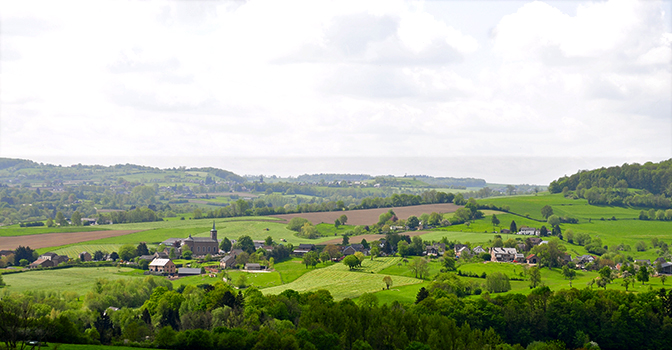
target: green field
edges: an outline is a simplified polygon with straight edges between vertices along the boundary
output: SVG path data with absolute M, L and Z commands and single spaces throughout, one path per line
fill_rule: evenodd
M 76 245 L 69 246 L 54 250 L 47 250 L 61 255 L 65 255 L 71 258 L 78 258 L 81 253 L 85 251 L 89 253 L 93 256 L 94 252 L 99 250 L 105 253 L 117 252 L 122 245 L 120 244 L 80 244 Z M 37 250 L 41 253 L 44 253 L 41 248 Z
M 7 286 L 2 289 L 11 292 L 21 292 L 43 290 L 62 292 L 70 291 L 82 295 L 91 290 L 97 278 L 103 278 L 111 280 L 130 278 L 144 278 L 144 275 L 140 275 L 129 273 L 140 270 L 122 267 L 101 267 L 81 268 L 75 267 L 73 268 L 50 270 L 40 270 L 11 274 L 6 274 L 2 276 Z
M 385 287 L 383 280 L 384 274 L 374 273 L 383 269 L 388 266 L 396 264 L 401 258 L 379 258 L 373 261 L 369 259 L 365 260 L 363 264 L 362 272 L 357 272 L 349 271 L 345 264 L 339 263 L 323 268 L 314 270 L 305 274 L 296 280 L 290 283 L 275 287 L 268 288 L 261 290 L 265 294 L 278 294 L 287 289 L 292 289 L 300 292 L 313 291 L 321 289 L 329 290 L 333 297 L 337 300 L 356 297 L 364 293 L 369 293 L 378 291 Z M 393 276 L 394 285 L 399 286 L 421 283 L 419 279 L 397 276 Z
M 107 226 L 103 227 L 99 226 L 79 226 L 53 227 L 20 227 L 16 225 L 9 226 L 0 228 L 0 237 L 32 235 L 50 233 L 59 233 L 80 232 L 84 232 L 108 230 L 111 228 Z
M 577 218 L 582 222 L 589 219 L 598 220 L 601 218 L 607 219 L 613 217 L 618 219 L 631 218 L 637 218 L 641 209 L 627 208 L 623 207 L 601 206 L 589 205 L 586 199 L 572 199 L 566 198 L 561 194 L 551 194 L 546 193 L 535 196 L 520 196 L 489 198 L 483 199 L 478 201 L 479 204 L 494 204 L 498 206 L 508 205 L 511 212 L 525 216 L 527 213 L 531 218 L 543 220 L 540 209 L 546 205 L 550 205 L 553 209 L 554 214 L 561 217 L 566 216 Z

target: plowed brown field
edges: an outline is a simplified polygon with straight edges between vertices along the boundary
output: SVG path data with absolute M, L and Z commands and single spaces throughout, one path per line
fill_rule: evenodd
M 371 225 L 377 223 L 380 214 L 384 213 L 391 209 L 393 210 L 399 219 L 406 219 L 411 215 L 419 216 L 424 213 L 429 214 L 433 212 L 442 213 L 451 213 L 462 207 L 451 203 L 443 203 L 441 204 L 433 204 L 388 208 L 383 208 L 343 211 L 325 212 L 305 213 L 301 213 L 278 215 L 273 216 L 284 220 L 287 222 L 292 218 L 297 217 L 301 217 L 310 221 L 315 225 L 321 223 L 332 223 L 342 215 L 344 214 L 348 217 L 347 225 Z
M 19 246 L 26 246 L 32 249 L 51 247 L 83 242 L 93 240 L 124 235 L 132 233 L 139 232 L 139 230 L 110 230 L 108 231 L 74 232 L 68 233 L 49 233 L 32 235 L 16 236 L 0 237 L 0 249 L 14 250 Z

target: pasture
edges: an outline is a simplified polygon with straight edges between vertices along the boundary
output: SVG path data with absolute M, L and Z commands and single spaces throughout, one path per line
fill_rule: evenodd
M 287 289 L 292 289 L 301 292 L 313 291 L 321 289 L 329 290 L 333 297 L 337 300 L 348 298 L 354 298 L 364 293 L 369 293 L 378 291 L 385 287 L 383 280 L 384 274 L 375 273 L 396 262 L 400 258 L 379 258 L 373 261 L 369 259 L 365 260 L 362 267 L 361 272 L 353 271 L 349 271 L 345 265 L 341 263 L 334 264 L 328 267 L 317 269 L 307 273 L 290 283 L 279 286 L 262 289 L 263 294 L 278 294 Z M 423 281 L 413 278 L 393 276 L 394 285 L 399 286 L 419 283 Z
M 10 225 L 12 226 L 0 227 L 0 237 L 18 236 L 35 235 L 51 233 L 62 233 L 83 232 L 98 231 L 109 230 L 109 227 L 93 226 L 81 226 L 49 227 L 44 226 L 42 227 L 19 227 L 19 225 Z
M 92 267 L 88 268 L 74 267 L 63 269 L 26 271 L 28 272 L 9 274 L 3 274 L 3 279 L 8 286 L 2 289 L 11 292 L 42 291 L 75 292 L 82 295 L 91 290 L 97 278 L 102 278 L 110 280 L 132 278 L 144 278 L 145 275 L 129 274 L 129 272 L 139 271 L 134 269 L 122 267 Z

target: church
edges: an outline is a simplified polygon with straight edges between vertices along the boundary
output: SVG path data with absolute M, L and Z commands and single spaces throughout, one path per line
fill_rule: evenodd
M 213 220 L 213 226 L 210 232 L 210 237 L 193 237 L 190 235 L 187 239 L 171 238 L 161 243 L 169 247 L 179 247 L 182 252 L 182 246 L 188 246 L 192 253 L 196 256 L 209 254 L 214 255 L 219 253 L 219 242 L 217 238 L 217 231 Z

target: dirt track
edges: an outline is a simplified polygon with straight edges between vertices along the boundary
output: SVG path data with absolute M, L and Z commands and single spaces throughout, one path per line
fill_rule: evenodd
M 411 215 L 419 216 L 424 213 L 429 214 L 433 212 L 442 213 L 449 213 L 453 212 L 462 207 L 451 203 L 445 203 L 441 204 L 433 204 L 388 208 L 381 208 L 346 211 L 323 212 L 309 213 L 301 213 L 278 215 L 273 215 L 273 217 L 279 218 L 288 222 L 291 218 L 300 217 L 307 219 L 315 225 L 321 223 L 329 223 L 333 224 L 335 220 L 344 214 L 348 217 L 347 225 L 371 225 L 377 223 L 380 214 L 384 213 L 391 209 L 393 210 L 399 219 L 406 219 Z
M 16 236 L 0 237 L 0 249 L 4 249 L 11 250 L 16 249 L 19 245 L 29 247 L 33 249 L 58 246 L 63 245 L 77 243 L 111 237 L 121 236 L 132 233 L 139 232 L 139 230 L 111 230 L 107 231 L 76 232 L 64 233 L 49 233 L 32 235 Z

